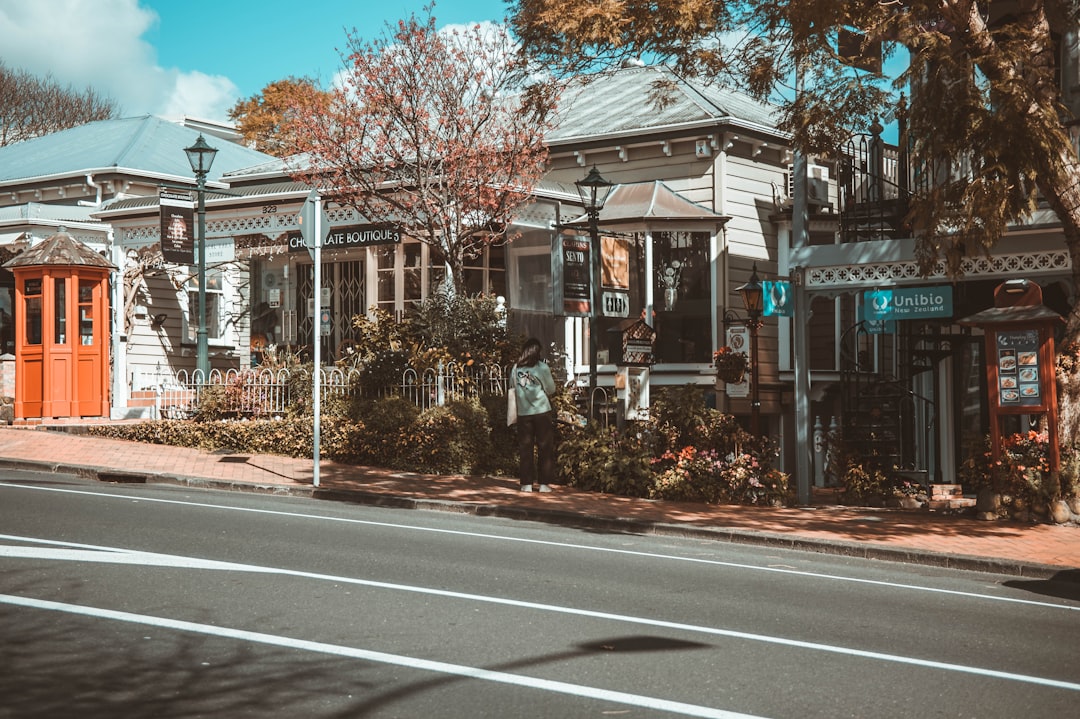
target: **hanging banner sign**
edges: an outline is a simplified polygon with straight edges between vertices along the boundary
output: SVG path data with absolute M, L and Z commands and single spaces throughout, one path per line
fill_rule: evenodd
M 194 215 L 194 201 L 190 193 L 163 189 L 159 189 L 160 241 L 163 258 L 165 262 L 187 265 L 195 264 Z
M 867 321 L 880 320 L 895 320 L 933 318 L 948 318 L 953 316 L 953 306 L 952 287 L 949 285 L 939 286 L 866 291 L 863 295 L 865 317 Z
M 342 249 L 390 244 L 397 244 L 401 242 L 401 234 L 397 227 L 387 225 L 356 225 L 329 229 L 323 237 L 322 249 Z M 289 252 L 299 252 L 306 251 L 308 247 L 301 231 L 287 233 Z
M 591 313 L 590 247 L 588 239 L 581 237 L 567 236 L 562 238 L 558 259 L 561 263 L 562 308 L 556 308 L 556 312 L 565 316 L 587 316 Z
M 726 336 L 726 344 L 736 352 L 740 352 L 749 355 L 750 347 L 750 338 L 749 329 L 744 326 L 732 326 L 727 329 Z M 750 395 L 748 378 L 744 375 L 743 380 L 737 383 L 726 382 L 726 395 L 731 398 L 746 398 Z
M 794 313 L 790 283 L 786 281 L 762 281 L 763 293 L 763 316 L 777 316 L 792 317 Z

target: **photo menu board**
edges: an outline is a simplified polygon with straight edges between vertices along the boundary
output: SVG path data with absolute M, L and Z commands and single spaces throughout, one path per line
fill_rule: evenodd
M 997 370 L 999 401 L 1000 407 L 1034 407 L 1043 405 L 1039 361 L 1039 330 L 1017 330 L 997 332 Z

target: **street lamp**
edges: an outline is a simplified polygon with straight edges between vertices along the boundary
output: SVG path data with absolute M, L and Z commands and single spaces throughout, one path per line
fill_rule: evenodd
M 195 143 L 190 147 L 184 149 L 191 167 L 196 177 L 198 197 L 198 304 L 197 355 L 196 370 L 201 373 L 202 381 L 206 381 L 209 373 L 208 344 L 206 317 L 206 250 L 205 227 L 205 185 L 207 176 L 218 150 L 208 145 L 201 133 Z
M 589 395 L 590 416 L 593 416 L 593 396 L 597 387 L 598 345 L 598 320 L 601 295 L 601 252 L 598 225 L 599 215 L 614 185 L 602 177 L 594 165 L 585 178 L 575 183 L 581 200 L 589 219 L 590 241 L 590 275 L 591 279 L 589 333 L 590 368 Z
M 749 281 L 736 289 L 742 299 L 748 317 L 746 323 L 751 335 L 751 424 L 750 431 L 753 436 L 760 436 L 759 364 L 758 357 L 758 331 L 762 325 L 761 317 L 763 306 L 763 289 L 758 277 L 755 263 Z

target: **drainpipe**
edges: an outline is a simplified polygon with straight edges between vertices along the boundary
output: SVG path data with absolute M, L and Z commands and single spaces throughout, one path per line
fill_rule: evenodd
M 107 233 L 107 240 L 113 265 L 117 267 L 112 284 L 111 309 L 109 319 L 113 326 L 110 333 L 112 362 L 111 381 L 111 418 L 116 419 L 127 417 L 129 389 L 126 381 L 127 367 L 127 336 L 124 321 L 124 310 L 125 304 L 123 275 L 125 267 L 125 255 L 122 247 L 117 243 L 114 230 L 110 228 Z
M 101 207 L 102 199 L 102 187 L 93 181 L 93 173 L 86 173 L 85 178 L 88 185 L 96 190 L 95 206 Z

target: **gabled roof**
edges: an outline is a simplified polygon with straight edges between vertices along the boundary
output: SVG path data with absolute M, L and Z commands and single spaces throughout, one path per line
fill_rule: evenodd
M 87 171 L 134 171 L 142 176 L 192 178 L 192 172 L 183 149 L 194 143 L 200 132 L 150 115 L 138 117 L 98 121 L 0 148 L 0 184 L 24 183 L 35 179 L 75 174 Z M 268 155 L 231 142 L 216 139 L 212 144 L 219 150 L 207 179 L 217 181 L 224 173 L 240 168 L 264 163 L 274 158 Z
M 670 67 L 658 66 L 626 67 L 589 76 L 573 81 L 560 98 L 556 128 L 547 134 L 547 141 L 557 143 L 586 140 L 590 137 L 709 124 L 725 121 L 776 133 L 775 126 L 778 120 L 777 108 L 757 101 L 743 93 L 728 88 L 679 77 Z M 670 84 L 670 90 L 658 94 L 657 83 Z
M 643 223 L 665 221 L 693 221 L 725 224 L 731 218 L 718 214 L 704 206 L 686 199 L 672 190 L 660 180 L 650 182 L 623 184 L 614 187 L 599 216 L 599 225 L 615 225 L 625 223 Z M 583 215 L 567 224 L 574 225 L 587 223 L 587 216 Z

